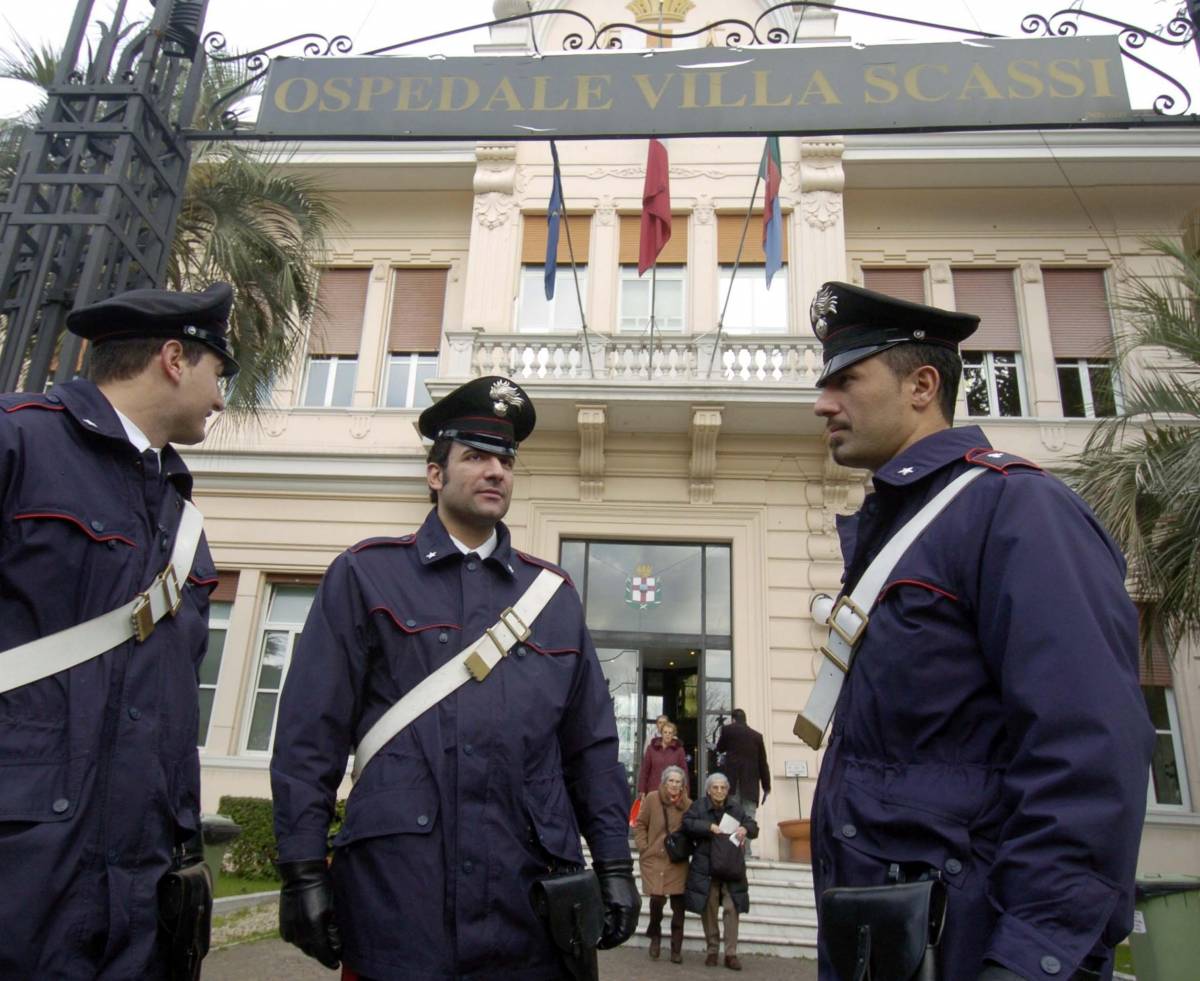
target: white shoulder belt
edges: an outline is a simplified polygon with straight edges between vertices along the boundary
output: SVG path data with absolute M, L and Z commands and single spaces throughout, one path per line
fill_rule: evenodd
M 429 675 L 407 693 L 377 720 L 357 744 L 351 778 L 356 781 L 375 754 L 410 723 L 471 679 L 481 683 L 511 647 L 529 637 L 532 623 L 540 614 L 563 581 L 561 576 L 549 569 L 543 569 L 516 603 L 502 612 L 497 622 L 475 641 Z
M 133 638 L 139 643 L 147 639 L 154 630 L 157 622 L 167 614 L 176 615 L 182 602 L 181 578 L 185 581 L 192 566 L 203 528 L 203 516 L 191 502 L 185 500 L 181 517 L 169 563 L 147 588 L 124 605 L 92 619 L 0 653 L 0 694 L 15 689 L 77 666 Z
M 928 526 L 965 487 L 986 472 L 984 467 L 976 466 L 955 479 L 931 500 L 890 539 L 860 578 L 850 596 L 841 595 L 836 602 L 826 594 L 817 594 L 809 606 L 817 623 L 828 624 L 830 631 L 826 645 L 821 647 L 822 664 L 804 710 L 798 714 L 793 732 L 813 749 L 819 748 L 837 703 L 842 686 L 880 593 L 901 557 Z

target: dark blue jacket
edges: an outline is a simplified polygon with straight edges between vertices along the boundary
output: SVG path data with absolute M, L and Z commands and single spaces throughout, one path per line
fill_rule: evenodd
M 531 885 L 554 864 L 581 863 L 581 831 L 597 859 L 628 858 L 628 791 L 608 689 L 584 622 L 579 596 L 569 582 L 560 587 L 532 627 L 532 636 L 501 661 L 483 682 L 470 681 L 395 737 L 368 765 L 348 798 L 345 823 L 333 843 L 336 914 L 350 966 L 365 976 L 410 979 L 558 979 L 563 972 L 530 902 Z M 497 549 L 485 560 L 468 559 L 455 548 L 434 510 L 415 535 L 367 540 L 344 553 L 329 567 L 316 597 L 283 686 L 271 772 L 280 862 L 323 857 L 336 794 L 354 745 L 389 706 L 480 635 L 521 596 L 546 563 L 512 549 L 507 529 L 500 524 Z
M 1111 967 L 1110 949 L 1132 928 L 1134 870 L 1143 820 L 1153 733 L 1138 684 L 1136 611 L 1124 589 L 1124 559 L 1084 503 L 1055 478 L 1006 454 L 982 452 L 972 455 L 991 469 L 958 496 L 905 554 L 884 587 L 842 692 L 821 770 L 814 809 L 814 871 L 818 888 L 884 884 L 890 862 L 911 874 L 938 869 L 948 886 L 949 904 L 941 954 L 944 977 L 972 981 L 989 958 L 1028 978 L 1069 977 L 1090 954 Z M 971 449 L 989 445 L 978 427 L 942 431 L 916 443 L 874 474 L 875 489 L 855 516 L 838 522 L 850 588 L 885 541 L 935 493 L 966 469 Z M 834 977 L 822 950 L 822 978 Z
M 198 667 L 207 645 L 208 594 L 217 581 L 207 546 L 201 541 L 178 616 L 164 618 L 144 644 L 126 643 L 68 671 L 0 695 L 0 979 L 154 978 L 162 975 L 156 952 L 156 889 L 176 842 L 198 827 L 199 768 L 197 751 Z M 145 481 L 140 460 L 110 405 L 92 382 L 79 380 L 58 387 L 50 394 L 0 395 L 0 649 L 8 649 L 84 621 L 127 603 L 162 570 L 171 554 L 182 505 L 193 484 L 185 465 L 169 446 L 162 452 L 166 485 Z

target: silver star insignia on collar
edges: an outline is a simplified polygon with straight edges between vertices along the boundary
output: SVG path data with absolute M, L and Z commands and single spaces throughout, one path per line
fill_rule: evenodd
M 910 466 L 898 470 L 898 474 L 902 476 L 910 475 L 915 472 L 915 468 Z
M 1002 458 L 1006 455 L 1001 452 L 994 452 L 986 455 L 990 459 L 998 459 Z
M 431 559 L 437 556 L 438 552 L 435 550 L 426 553 L 426 559 Z
M 512 566 L 507 564 L 507 568 L 510 573 L 511 574 L 515 574 L 515 573 Z
M 96 423 L 90 419 L 86 418 L 82 418 L 82 422 L 92 427 L 96 427 Z

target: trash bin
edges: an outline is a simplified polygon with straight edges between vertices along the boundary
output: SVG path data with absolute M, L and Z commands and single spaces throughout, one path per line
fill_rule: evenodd
M 1200 876 L 1177 875 L 1169 876 L 1147 875 L 1136 880 L 1136 907 L 1134 927 L 1130 940 L 1135 973 L 1138 981 L 1193 981 L 1197 976 L 1197 967 L 1200 963 Z
M 204 859 L 215 881 L 221 870 L 225 853 L 229 845 L 242 831 L 241 826 L 225 815 L 217 814 L 203 814 L 201 818 Z

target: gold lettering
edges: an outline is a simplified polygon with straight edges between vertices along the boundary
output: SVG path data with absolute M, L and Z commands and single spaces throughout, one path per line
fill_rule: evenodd
M 709 88 L 709 98 L 707 108 L 736 108 L 743 107 L 746 103 L 746 97 L 744 93 L 737 102 L 728 103 L 722 102 L 722 87 L 724 72 L 708 72 Z
M 441 79 L 439 103 L 437 107 L 438 111 L 462 111 L 472 106 L 478 99 L 480 92 L 478 84 L 474 79 L 462 76 L 446 76 Z M 464 90 L 462 104 L 455 104 L 455 93 L 456 83 L 462 83 Z
M 836 94 L 823 72 L 816 69 L 811 76 L 806 87 L 797 99 L 797 104 L 802 106 L 806 105 L 811 97 L 818 93 L 826 104 L 840 104 L 841 100 Z
M 924 93 L 920 86 L 920 74 L 927 70 L 937 71 L 943 75 L 948 74 L 949 68 L 944 65 L 919 64 L 911 68 L 905 73 L 903 81 L 905 91 L 912 99 L 924 102 L 934 102 L 943 100 L 948 97 L 946 93 L 936 96 L 931 96 Z
M 546 105 L 548 76 L 534 76 L 534 95 L 531 109 L 535 111 L 552 111 L 567 110 L 570 100 L 564 99 L 559 105 L 551 106 Z
M 364 76 L 361 80 L 361 87 L 355 111 L 371 111 L 371 99 L 377 95 L 382 95 L 392 90 L 394 83 L 390 78 L 375 76 Z
M 485 104 L 481 107 L 481 111 L 491 111 L 494 104 L 498 99 L 502 99 L 507 110 L 511 111 L 524 109 L 511 83 L 507 77 L 503 77 Z
M 769 100 L 768 92 L 770 72 L 762 70 L 757 70 L 753 73 L 755 77 L 755 95 L 752 105 L 756 107 L 776 107 L 789 106 L 793 100 L 790 93 L 781 101 L 773 102 Z
M 658 104 L 674 76 L 674 72 L 668 73 L 657 91 L 651 85 L 649 76 L 644 74 L 635 74 L 633 77 L 650 109 L 656 109 Z
M 312 80 L 304 78 L 290 78 L 281 83 L 275 91 L 273 101 L 278 110 L 289 113 L 299 113 L 307 111 L 316 103 L 319 93 L 318 85 Z M 303 94 L 301 103 L 293 108 L 288 106 L 288 93 L 293 84 L 300 84 Z
M 683 73 L 683 98 L 680 104 L 680 108 L 699 108 L 696 99 L 696 77 L 694 73 L 688 72 Z
M 1094 85 L 1094 96 L 1099 97 L 1113 97 L 1114 93 L 1111 88 L 1108 71 L 1109 59 L 1089 59 L 1092 70 Z
M 1066 65 L 1078 69 L 1079 65 L 1078 59 L 1057 59 L 1048 64 L 1048 74 L 1052 80 L 1060 82 L 1069 87 L 1066 91 L 1057 88 L 1051 83 L 1049 95 L 1053 98 L 1078 98 L 1086 92 L 1086 86 L 1082 78 L 1065 70 L 1061 66 Z
M 396 111 L 428 111 L 432 106 L 432 99 L 424 86 L 432 84 L 432 78 L 428 76 L 404 76 L 399 79 L 397 94 Z
M 1010 80 L 1021 85 L 1028 86 L 1028 89 L 1017 89 L 1012 84 L 1008 86 L 1008 97 L 1014 99 L 1034 99 L 1042 96 L 1045 91 L 1044 82 L 1036 75 L 1031 73 L 1040 68 L 1040 63 L 1032 59 L 1018 59 L 1009 63 L 1007 73 Z M 1028 66 L 1028 71 L 1024 70 L 1024 66 Z
M 341 87 L 336 83 L 342 83 L 346 86 L 351 85 L 351 79 L 347 77 L 335 77 L 325 81 L 322 86 L 323 95 L 320 102 L 319 111 L 325 112 L 330 111 L 337 112 L 347 110 L 352 100 L 351 94 L 347 87 Z M 326 97 L 337 100 L 338 104 L 334 105 L 326 102 Z
M 957 98 L 961 101 L 969 100 L 975 95 L 976 91 L 982 92 L 986 99 L 1004 99 L 1004 97 L 979 63 L 975 63 L 972 68 Z
M 871 104 L 885 104 L 895 101 L 899 95 L 899 88 L 893 80 L 896 73 L 896 67 L 893 63 L 867 66 L 864 73 L 864 79 L 867 84 L 882 90 L 884 97 L 876 97 L 869 91 L 864 93 L 864 102 Z
M 612 108 L 613 102 L 611 96 L 605 102 L 598 104 L 592 104 L 592 99 L 601 99 L 604 95 L 603 86 L 611 83 L 611 75 L 578 75 L 577 80 L 577 89 L 575 110 L 607 110 Z

